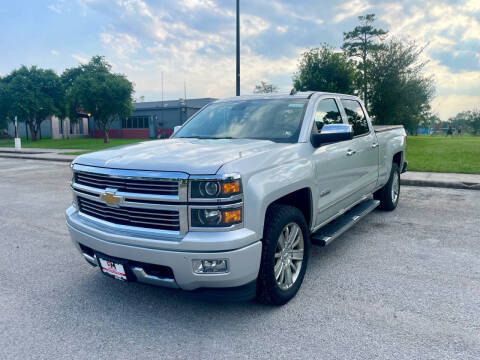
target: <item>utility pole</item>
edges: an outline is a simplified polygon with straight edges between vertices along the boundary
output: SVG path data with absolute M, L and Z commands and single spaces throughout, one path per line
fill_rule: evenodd
M 240 96 L 240 10 L 239 1 L 241 0 L 236 0 L 236 96 Z

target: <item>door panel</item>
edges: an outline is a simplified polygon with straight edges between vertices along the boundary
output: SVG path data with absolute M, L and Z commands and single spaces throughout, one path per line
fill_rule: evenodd
M 354 188 L 358 191 L 359 197 L 372 192 L 376 186 L 378 175 L 378 146 L 374 146 L 376 143 L 376 136 L 374 132 L 371 132 L 370 134 L 358 137 L 353 139 L 351 147 L 355 152 L 349 159 L 353 169 L 355 169 L 353 175 L 352 175 L 355 180 Z
M 350 158 L 346 161 L 351 165 L 353 188 L 356 193 L 355 199 L 357 200 L 366 194 L 371 193 L 376 186 L 378 175 L 378 154 L 379 148 L 376 135 L 370 125 L 362 106 L 358 101 L 351 99 L 342 99 L 341 101 L 347 117 L 348 122 L 352 125 L 354 132 L 354 138 L 351 142 L 351 147 L 347 155 Z
M 313 154 L 315 166 L 316 178 L 316 184 L 319 195 L 317 206 L 316 226 L 320 224 L 345 208 L 349 201 L 354 202 L 351 197 L 355 192 L 354 183 L 352 182 L 354 169 L 352 169 L 346 154 L 351 145 L 352 140 L 333 144 L 325 145 L 317 149 Z
M 315 183 L 319 196 L 317 203 L 315 225 L 318 225 L 341 211 L 345 205 L 346 200 L 354 190 L 353 186 L 351 165 L 346 161 L 347 155 L 347 150 L 352 146 L 350 141 L 345 141 L 336 143 L 324 145 L 314 150 L 312 155 L 316 174 Z M 318 132 L 326 124 L 344 123 L 336 100 L 332 98 L 327 98 L 319 101 L 315 113 L 315 119 L 313 131 Z

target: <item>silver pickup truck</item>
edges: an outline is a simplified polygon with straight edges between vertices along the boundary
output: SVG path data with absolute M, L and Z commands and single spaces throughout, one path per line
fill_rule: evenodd
M 311 244 L 327 245 L 356 222 L 377 207 L 390 212 L 398 205 L 400 190 L 400 173 L 405 171 L 406 134 L 402 126 L 374 127 L 361 101 L 355 96 L 316 92 L 307 92 L 288 95 L 268 95 L 237 97 L 213 102 L 191 117 L 170 139 L 151 141 L 101 151 L 80 156 L 72 163 L 72 178 L 73 202 L 66 212 L 67 223 L 73 242 L 85 259 L 93 266 L 99 266 L 103 273 L 118 279 L 187 290 L 207 296 L 245 300 L 255 297 L 265 303 L 280 305 L 290 300 L 299 290 L 306 270 Z

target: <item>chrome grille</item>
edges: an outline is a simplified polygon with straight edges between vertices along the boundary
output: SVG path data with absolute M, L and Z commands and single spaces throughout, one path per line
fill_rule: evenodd
M 85 214 L 103 220 L 113 223 L 123 225 L 165 230 L 176 231 L 180 231 L 180 222 L 179 211 L 175 210 L 155 209 L 148 209 L 124 206 L 118 207 L 111 207 L 105 204 L 82 197 L 78 197 L 78 202 L 79 210 Z
M 121 192 L 137 193 L 141 194 L 158 195 L 178 195 L 178 180 L 173 180 L 150 178 L 140 179 L 142 178 L 133 178 L 112 176 L 105 174 L 76 171 L 75 174 L 75 182 L 79 184 L 100 189 L 113 188 Z

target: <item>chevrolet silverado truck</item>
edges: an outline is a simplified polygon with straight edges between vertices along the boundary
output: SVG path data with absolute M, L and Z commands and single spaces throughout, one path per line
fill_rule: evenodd
M 317 92 L 291 93 L 293 94 L 245 96 L 216 101 L 203 108 L 176 130 L 170 139 L 149 141 L 78 156 L 72 163 L 73 204 L 66 210 L 66 221 L 74 244 L 85 259 L 104 273 L 117 279 L 186 290 L 214 297 L 247 300 L 255 297 L 262 302 L 277 305 L 285 304 L 298 292 L 306 272 L 311 244 L 327 245 L 359 220 L 377 207 L 389 211 L 396 209 L 400 193 L 400 175 L 405 169 L 406 134 L 402 126 L 373 126 L 362 102 L 355 96 Z

